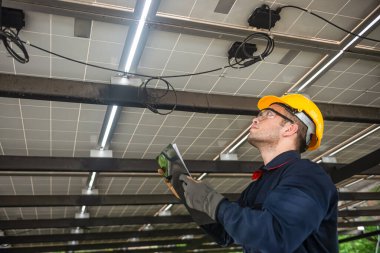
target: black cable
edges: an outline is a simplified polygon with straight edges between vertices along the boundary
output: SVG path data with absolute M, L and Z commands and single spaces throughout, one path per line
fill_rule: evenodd
M 175 88 L 166 80 L 159 77 L 153 77 L 148 79 L 140 85 L 138 92 L 138 97 L 141 98 L 146 108 L 153 112 L 154 113 L 161 115 L 167 115 L 173 112 L 175 109 L 177 105 L 177 94 Z M 175 102 L 173 106 L 168 112 L 164 113 L 160 112 L 157 108 L 157 104 L 159 104 L 160 100 L 168 94 L 170 89 L 173 90 L 175 98 Z M 161 94 L 156 94 L 157 90 L 153 90 L 153 92 L 149 92 L 148 87 L 147 87 L 149 83 L 150 82 L 154 80 L 162 81 L 164 82 L 166 86 L 166 90 Z
M 16 33 L 12 30 L 8 28 L 2 28 L 1 26 L 0 33 L 0 38 L 9 54 L 16 60 L 21 63 L 25 64 L 25 63 L 29 62 L 29 56 L 27 51 L 22 42 L 18 36 L 18 32 Z M 23 54 L 23 56 L 22 56 L 15 51 L 12 47 L 12 43 L 17 47 L 20 49 Z
M 280 13 L 281 10 L 285 8 L 294 8 L 302 11 L 307 12 L 316 17 L 321 19 L 327 23 L 347 33 L 358 37 L 362 39 L 368 40 L 376 42 L 380 42 L 380 40 L 370 38 L 363 36 L 357 34 L 347 30 L 335 24 L 319 15 L 311 11 L 297 6 L 291 5 L 280 6 L 276 11 L 278 13 Z
M 260 32 L 256 32 L 246 37 L 236 50 L 233 58 L 235 62 L 236 65 L 241 66 L 237 68 L 244 68 L 263 60 L 272 53 L 275 45 L 274 41 L 268 34 Z M 257 55 L 251 55 L 247 52 L 246 45 L 249 41 L 254 38 L 259 38 L 266 40 L 267 44 L 264 50 L 261 54 Z M 247 59 L 239 59 L 237 56 L 240 51 L 244 54 L 245 58 L 249 58 Z M 236 68 L 231 65 L 231 59 L 229 59 L 229 66 L 233 68 Z

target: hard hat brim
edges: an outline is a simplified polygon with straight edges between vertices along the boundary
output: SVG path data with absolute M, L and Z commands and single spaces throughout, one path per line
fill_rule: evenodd
M 257 105 L 260 111 L 261 110 L 267 108 L 274 103 L 278 103 L 285 104 L 287 105 L 288 103 L 283 100 L 279 97 L 275 96 L 263 96 L 259 101 Z

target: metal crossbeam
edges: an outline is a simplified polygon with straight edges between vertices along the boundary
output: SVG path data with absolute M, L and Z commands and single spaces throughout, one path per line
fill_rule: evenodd
M 60 219 L 46 219 L 30 220 L 32 219 L 24 220 L 0 220 L 0 229 L 3 230 L 10 229 L 43 228 L 64 228 L 81 227 L 102 226 L 125 225 L 134 225 L 153 224 L 157 224 L 188 223 L 193 222 L 192 217 L 187 215 L 185 216 L 159 216 L 155 217 L 151 216 L 142 216 L 120 217 L 99 218 L 81 219 L 70 219 L 66 218 Z
M 122 248 L 126 248 L 126 252 L 135 252 L 135 249 L 128 250 L 128 247 L 136 247 L 153 246 L 157 246 L 156 250 L 157 252 L 157 248 L 166 247 L 164 246 L 174 249 L 183 249 L 188 246 L 194 243 L 199 243 L 210 242 L 210 239 L 206 238 L 200 238 L 202 239 L 180 240 L 153 240 L 134 242 L 100 243 L 87 244 L 69 245 L 50 246 L 34 247 L 20 247 L 10 248 L 6 249 L 6 252 L 11 253 L 47 252 L 66 251 L 66 252 L 80 250 L 103 249 Z
M 42 207 L 65 206 L 80 206 L 84 205 L 89 206 L 102 206 L 133 205 L 150 205 L 173 204 L 180 204 L 179 200 L 171 194 L 140 194 L 136 195 L 0 195 L 0 202 L 2 207 Z M 342 192 L 338 194 L 340 200 L 380 200 L 380 192 Z M 221 193 L 231 201 L 236 201 L 240 195 L 239 193 Z M 357 217 L 361 215 L 353 215 Z
M 45 13 L 99 21 L 125 25 L 129 25 L 134 23 L 136 19 L 133 12 L 129 9 L 123 8 L 116 8 L 84 2 L 61 0 L 63 1 L 40 0 L 3 0 L 3 7 L 20 8 L 27 11 L 35 11 Z M 230 26 L 213 22 L 205 22 L 204 20 L 186 19 L 163 13 L 158 13 L 154 16 L 147 19 L 148 29 L 188 34 L 197 36 L 229 40 L 234 41 L 243 39 L 254 31 L 250 27 Z M 272 32 L 275 37 L 277 45 L 286 48 L 330 54 L 339 50 L 339 44 L 323 40 L 310 39 Z M 364 48 L 353 48 L 348 52 L 344 54 L 348 57 L 352 57 L 371 60 L 378 61 L 380 54 L 379 50 Z
M 147 173 L 157 173 L 158 164 L 156 160 L 152 159 L 131 159 L 109 158 L 84 158 L 62 157 L 48 157 L 4 156 L 0 156 L 0 171 L 30 171 L 34 172 L 38 171 L 43 172 L 120 172 Z M 251 173 L 262 166 L 262 162 L 234 161 L 212 161 L 186 160 L 186 165 L 190 168 L 193 173 Z
M 54 101 L 110 105 L 109 104 L 124 106 L 144 108 L 145 107 L 138 95 L 138 88 L 129 86 L 117 85 L 112 85 L 79 81 L 54 79 L 49 78 L 4 74 L 0 74 L 0 96 L 6 97 L 23 98 Z M 255 106 L 260 98 L 212 94 L 181 91 L 177 91 L 177 101 L 172 90 L 156 104 L 158 109 L 171 109 L 176 103 L 176 110 L 183 111 L 224 114 L 253 115 L 257 114 L 258 110 Z M 346 121 L 368 123 L 380 123 L 380 108 L 359 106 L 321 103 L 317 103 L 323 114 L 326 120 L 339 121 Z M 157 96 L 164 95 L 166 90 L 150 89 L 149 93 L 156 93 Z
M 17 236 L 0 236 L 0 244 L 10 244 L 25 243 L 48 242 L 74 241 L 93 240 L 122 239 L 137 238 L 144 238 L 165 237 L 170 236 L 193 235 L 199 235 L 204 234 L 204 231 L 198 228 L 191 229 L 172 229 L 162 230 L 140 231 L 109 232 L 97 233 L 70 234 L 55 234 L 39 235 Z
M 375 166 L 378 166 L 380 162 L 380 148 L 351 163 L 340 168 L 331 171 L 330 174 L 334 183 L 338 183 L 346 179 L 358 174 Z
M 370 221 L 362 221 L 344 222 L 338 222 L 338 227 L 342 228 L 345 227 L 349 228 L 348 227 L 369 226 L 376 226 L 380 225 L 380 220 L 374 220 Z

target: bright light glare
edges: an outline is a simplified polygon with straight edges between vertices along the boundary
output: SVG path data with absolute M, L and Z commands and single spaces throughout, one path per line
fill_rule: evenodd
M 143 9 L 142 14 L 139 21 L 133 41 L 131 47 L 127 60 L 125 68 L 125 72 L 127 72 L 130 70 L 136 51 L 142 32 L 145 24 L 146 18 L 148 14 L 149 10 L 152 0 L 146 0 Z
M 88 186 L 88 190 L 92 190 L 91 189 L 93 186 L 96 174 L 96 172 L 92 172 L 91 178 Z
M 116 114 L 116 112 L 118 108 L 119 107 L 114 105 L 112 108 L 111 113 L 109 119 L 107 123 L 107 126 L 104 134 L 103 139 L 101 143 L 101 150 L 104 150 L 104 148 L 106 144 L 111 128 L 113 124 L 114 119 Z
M 229 150 L 228 153 L 231 153 L 237 149 L 241 144 L 247 140 L 249 134 L 248 134 L 244 137 Z

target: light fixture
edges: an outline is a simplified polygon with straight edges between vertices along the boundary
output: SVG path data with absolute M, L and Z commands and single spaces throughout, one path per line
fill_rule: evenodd
M 88 190 L 91 190 L 93 186 L 95 180 L 96 172 L 92 172 L 92 173 L 89 184 L 88 185 Z
M 143 30 L 148 13 L 152 2 L 152 0 L 146 0 L 144 5 L 142 13 L 140 17 L 139 21 L 131 47 L 129 54 L 127 58 L 126 65 L 124 70 L 127 72 L 130 70 L 136 51 L 141 35 Z
M 103 136 L 101 144 L 100 150 L 104 150 L 105 147 L 110 133 L 111 128 L 113 124 L 118 106 L 114 105 L 112 108 L 107 124 L 106 129 Z
M 132 42 L 127 58 L 124 69 L 125 72 L 129 72 L 131 68 L 133 60 L 134 60 L 138 46 L 142 33 L 145 23 L 147 17 L 151 6 L 152 0 L 146 0 L 144 4 L 143 8 L 138 24 L 137 28 L 133 37 Z M 104 150 L 105 148 L 115 120 L 115 117 L 119 108 L 117 105 L 113 105 L 107 123 L 106 128 L 104 132 L 100 146 L 100 150 Z M 125 84 L 129 84 L 126 81 Z M 120 84 L 124 84 L 122 83 L 117 83 Z
M 361 136 L 353 141 L 347 144 L 330 154 L 329 156 L 333 156 L 343 150 L 350 146 L 366 137 L 371 134 L 380 129 L 380 126 L 379 126 L 374 129 Z
M 312 160 L 313 162 L 320 163 L 322 162 L 322 157 L 328 157 L 333 156 L 338 153 L 357 142 L 380 129 L 380 126 L 373 124 L 360 132 L 356 134 L 340 144 L 318 156 Z
M 366 32 L 378 22 L 380 18 L 380 15 L 378 15 L 375 19 L 368 24 L 359 34 L 352 39 L 331 59 L 321 68 L 313 75 L 306 81 L 305 81 L 303 85 L 298 88 L 298 92 L 299 92 L 309 85 L 312 81 L 316 79 L 324 70 L 337 60 L 337 58 L 341 56 L 347 48 L 349 48 L 353 43 L 359 39 L 359 36 L 361 36 Z
M 245 142 L 247 139 L 249 134 L 246 135 L 237 142 L 228 152 L 228 153 L 232 153 L 234 151 L 239 147 L 241 146 L 243 142 Z

